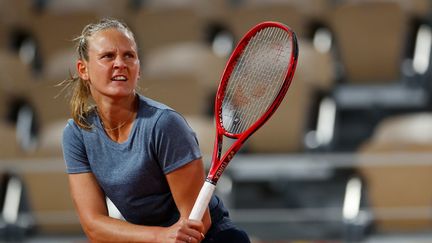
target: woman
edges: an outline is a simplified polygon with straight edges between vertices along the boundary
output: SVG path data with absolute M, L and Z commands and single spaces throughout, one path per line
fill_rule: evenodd
M 167 106 L 135 93 L 140 73 L 140 64 L 133 34 L 125 24 L 113 19 L 105 19 L 95 24 L 90 24 L 83 29 L 82 35 L 76 39 L 78 56 L 77 67 L 77 76 L 66 82 L 73 87 L 71 99 L 72 119 L 68 121 L 63 133 L 63 152 L 69 178 L 72 197 L 85 233 L 92 242 L 249 242 L 247 235 L 230 221 L 228 214 L 222 203 L 217 197 L 213 197 L 202 221 L 189 220 L 188 217 L 204 180 L 204 170 L 201 155 L 195 135 L 182 116 Z M 109 217 L 106 202 L 106 196 L 114 203 L 126 220 L 121 220 Z

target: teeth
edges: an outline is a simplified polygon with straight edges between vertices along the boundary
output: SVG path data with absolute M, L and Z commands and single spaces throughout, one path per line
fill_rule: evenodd
M 116 76 L 112 78 L 112 80 L 119 81 L 125 81 L 126 79 L 126 77 L 124 76 Z

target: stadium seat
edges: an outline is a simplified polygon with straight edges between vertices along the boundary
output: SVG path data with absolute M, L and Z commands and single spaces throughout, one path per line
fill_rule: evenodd
M 43 63 L 43 71 L 38 77 L 37 81 L 32 87 L 32 91 L 30 95 L 30 100 L 35 108 L 40 128 L 40 132 L 42 133 L 55 124 L 60 121 L 64 122 L 70 115 L 68 101 L 65 96 L 68 91 L 62 92 L 62 87 L 57 86 L 59 83 L 68 78 L 75 72 L 75 65 L 77 57 L 75 51 L 75 44 L 72 39 L 80 35 L 85 25 L 97 21 L 97 14 L 86 12 L 74 12 L 63 14 L 48 12 L 44 12 L 34 20 L 32 27 L 41 52 Z M 41 134 L 42 138 L 45 135 Z M 57 156 L 60 153 L 56 152 Z
M 360 147 L 358 156 L 359 162 L 357 167 L 366 182 L 367 192 L 371 207 L 371 212 L 378 230 L 384 232 L 417 232 L 430 229 L 432 222 L 430 215 L 432 193 L 430 189 L 432 169 L 430 154 L 432 150 L 432 113 L 415 113 L 390 117 L 382 121 L 377 128 L 373 136 Z
M 150 52 L 141 60 L 143 64 L 143 68 L 142 72 L 144 76 L 175 76 L 176 74 L 189 73 L 196 76 L 202 85 L 214 88 L 218 86 L 223 70 L 226 64 L 227 58 L 216 56 L 210 47 L 202 43 L 190 42 L 185 42 L 171 45 L 156 49 Z
M 12 124 L 4 121 L 0 121 L 0 131 L 1 135 L 0 146 L 0 159 L 4 160 L 5 159 L 14 158 L 19 156 L 22 152 L 19 146 L 17 139 L 16 127 Z
M 311 90 L 301 78 L 295 76 L 286 96 L 278 109 L 266 124 L 251 137 L 248 143 L 247 151 L 253 153 L 290 153 L 299 152 L 303 150 L 303 136 L 304 136 L 307 123 L 309 103 L 309 98 L 311 94 Z
M 113 17 L 121 19 L 127 18 L 128 14 L 130 14 L 131 8 L 131 1 L 125 0 L 126 1 L 109 0 L 105 0 L 102 5 L 101 2 L 97 0 L 77 0 L 73 1 L 63 0 L 46 0 L 42 11 L 45 13 L 68 14 L 75 13 L 92 13 L 96 14 L 101 17 Z
M 0 89 L 5 92 L 19 96 L 25 95 L 29 93 L 29 88 L 33 85 L 35 80 L 32 75 L 30 67 L 23 62 L 17 54 L 10 51 L 5 50 L 0 52 Z
M 44 80 L 44 81 L 34 79 L 28 65 L 24 64 L 16 54 L 8 52 L 1 52 L 0 57 L 0 114 L 2 123 L 7 120 L 14 128 L 14 139 L 10 145 L 17 143 L 18 150 L 11 150 L 3 154 L 11 152 L 16 157 L 36 156 L 36 151 L 39 155 L 41 149 L 46 150 L 47 136 L 43 134 L 47 131 L 53 133 L 54 131 L 51 126 L 61 118 L 65 125 L 65 120 L 69 115 L 69 106 L 64 93 L 61 93 L 61 87 L 54 87 L 63 79 L 67 78 L 68 72 L 62 63 L 57 62 L 57 65 L 63 65 L 63 68 L 54 69 L 50 71 L 51 78 L 57 76 L 58 78 L 51 81 Z M 42 154 L 46 154 L 61 156 L 60 144 L 58 144 L 56 153 L 50 152 L 51 153 L 43 152 Z M 60 70 L 64 70 L 64 75 L 56 74 Z M 51 135 L 47 138 L 53 138 Z
M 299 10 L 301 14 L 309 18 L 313 18 L 318 19 L 324 17 L 328 11 L 336 5 L 335 1 L 329 0 L 291 0 L 287 1 L 275 0 L 243 0 L 238 2 L 232 1 L 232 8 L 242 8 L 252 6 L 256 7 L 278 5 L 282 7 L 285 5 L 293 6 Z
M 400 3 L 405 10 L 406 11 L 411 15 L 427 18 L 432 8 L 432 4 L 431 1 L 427 0 L 413 0 L 411 1 L 395 0 Z
M 207 19 L 211 19 L 219 21 L 223 21 L 224 16 L 230 11 L 232 7 L 229 1 L 212 0 L 208 0 L 206 1 L 195 1 L 194 6 L 196 10 L 196 14 L 202 18 Z
M 203 41 L 203 23 L 196 14 L 195 10 L 190 8 L 176 8 L 141 8 L 131 19 L 131 26 L 136 35 L 136 38 L 139 46 L 143 53 L 145 53 L 155 48 L 170 45 L 181 42 L 199 42 Z
M 41 77 L 42 80 L 46 78 L 44 71 L 48 68 L 47 65 L 52 64 L 52 58 L 58 58 L 59 53 L 64 53 L 74 49 L 74 44 L 73 39 L 80 35 L 82 30 L 87 24 L 92 23 L 98 20 L 98 15 L 93 13 L 73 13 L 63 14 L 47 12 L 37 16 L 32 22 L 30 27 L 35 37 L 41 55 L 43 70 Z M 68 72 L 63 75 L 67 76 Z
M 32 137 L 30 133 L 35 121 L 33 106 L 30 103 L 30 99 L 31 87 L 33 87 L 34 83 L 29 66 L 23 63 L 17 54 L 7 51 L 0 51 L 0 123 L 6 123 L 10 126 L 9 130 L 3 127 L 5 129 L 3 142 L 8 143 L 3 145 L 1 155 L 11 157 L 23 155 L 25 150 L 30 149 L 30 145 Z M 25 105 L 26 110 L 22 109 Z M 2 132 L 2 140 L 3 138 L 3 130 Z
M 51 122 L 40 127 L 37 138 L 37 142 L 35 150 L 31 155 L 34 158 L 56 158 L 60 159 L 63 157 L 62 142 L 63 131 L 67 123 L 67 117 L 61 118 L 51 121 Z
M 20 0 L 12 1 L 4 0 L 0 0 L 0 21 L 8 25 L 17 25 L 21 26 L 31 22 L 33 17 L 36 13 L 38 9 L 37 1 Z
M 208 117 L 192 115 L 186 115 L 185 118 L 190 126 L 196 134 L 199 144 L 200 149 L 204 157 L 204 161 L 210 161 L 213 151 L 214 147 L 214 143 L 216 131 L 215 125 L 213 117 Z M 230 143 L 224 143 L 224 150 Z
M 355 83 L 359 84 L 372 83 L 374 84 L 395 82 L 400 79 L 402 57 L 405 49 L 408 19 L 401 7 L 397 3 L 389 1 L 356 1 L 341 4 L 331 13 L 329 19 L 330 27 L 334 34 L 335 42 L 340 59 L 345 75 L 344 81 L 347 83 Z
M 296 4 L 296 5 L 302 13 L 304 15 L 312 19 L 319 20 L 323 18 L 325 18 L 326 14 L 336 5 L 335 1 L 323 0 L 292 0 L 292 2 Z
M 382 121 L 377 127 L 371 140 L 374 144 L 391 145 L 393 146 L 398 145 L 404 146 L 405 145 L 411 145 L 415 144 L 422 145 L 427 145 L 432 142 L 432 115 L 426 112 L 422 113 L 417 113 L 407 114 L 390 117 Z
M 39 122 L 42 127 L 50 123 L 50 122 L 69 117 L 69 106 L 67 98 L 65 97 L 65 93 L 61 91 L 62 87 L 57 86 L 59 82 L 52 81 L 50 82 L 44 82 L 38 83 L 32 87 L 34 92 L 30 95 L 32 104 L 35 108 Z
M 7 25 L 2 21 L 0 19 L 0 50 L 1 50 L 5 49 L 7 45 L 8 39 L 7 40 L 8 32 Z
M 303 39 L 299 39 L 299 55 L 297 68 L 290 88 L 284 100 L 276 112 L 264 126 L 251 137 L 248 144 L 250 152 L 279 153 L 287 153 L 300 152 L 304 151 L 304 137 L 307 132 L 309 120 L 313 114 L 312 106 L 313 98 L 317 93 L 331 90 L 334 79 L 334 65 L 332 57 L 329 53 L 321 53 L 314 49 L 311 42 Z
M 401 0 L 379 0 L 382 1 L 393 2 L 398 4 L 403 10 L 411 16 L 426 17 L 430 12 L 432 6 L 430 1 L 428 0 L 413 0 L 409 1 Z M 347 2 L 359 2 L 356 0 L 344 0 Z M 372 2 L 377 0 L 365 0 Z
M 182 1 L 174 0 L 137 0 L 134 2 L 140 2 L 136 4 L 142 8 L 149 9 L 169 9 L 188 8 L 192 8 L 195 6 L 196 2 L 195 0 L 180 0 Z
M 64 171 L 64 164 L 62 160 L 33 160 L 27 161 L 22 161 L 22 163 L 27 163 L 27 165 L 21 164 L 21 166 L 25 166 L 27 169 L 21 171 L 20 174 L 30 209 L 30 214 L 34 219 L 36 228 L 35 229 L 38 234 L 52 235 L 59 234 L 64 235 L 82 233 L 82 229 L 71 198 L 69 190 L 68 178 Z
M 203 102 L 206 100 L 206 93 L 201 89 L 198 80 L 192 75 L 177 75 L 165 78 L 161 77 L 148 77 L 141 80 L 141 93 L 146 96 L 161 102 L 171 107 L 184 115 L 203 114 L 206 108 L 206 103 Z
M 411 48 L 415 47 L 414 40 L 411 36 L 415 32 L 410 25 L 412 18 L 407 10 L 402 7 L 400 2 L 394 1 L 347 1 L 340 4 L 328 14 L 328 25 L 333 34 L 334 39 L 333 52 L 336 58 L 338 74 L 336 83 L 328 97 L 334 101 L 336 111 L 334 119 L 335 128 L 332 140 L 329 144 L 329 149 L 335 151 L 355 151 L 361 143 L 371 135 L 375 126 L 386 117 L 411 111 L 419 111 L 428 109 L 429 91 L 422 84 L 420 76 L 407 77 L 407 70 L 412 69 L 414 73 L 415 65 L 410 66 L 407 60 Z M 428 56 L 427 51 L 423 51 L 424 56 Z M 421 44 L 430 45 L 426 41 Z
M 227 20 L 229 27 L 233 32 L 236 38 L 239 39 L 251 28 L 258 23 L 265 21 L 279 21 L 292 28 L 298 36 L 303 36 L 307 30 L 307 21 L 294 4 L 258 4 L 256 5 L 252 4 L 250 5 L 246 5 L 232 10 L 227 17 Z
M 209 47 L 202 44 L 193 43 L 183 43 L 156 49 L 148 53 L 142 61 L 144 67 L 141 73 L 141 80 L 140 84 L 142 92 L 145 95 L 170 105 L 184 115 L 206 115 L 210 107 L 225 64 L 225 59 L 214 55 Z

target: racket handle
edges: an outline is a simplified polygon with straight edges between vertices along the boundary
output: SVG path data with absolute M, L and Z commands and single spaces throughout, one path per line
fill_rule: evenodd
M 201 220 L 205 211 L 207 208 L 214 191 L 216 187 L 217 186 L 207 181 L 206 181 L 201 189 L 199 194 L 196 200 L 193 208 L 189 217 L 189 219 L 197 220 Z

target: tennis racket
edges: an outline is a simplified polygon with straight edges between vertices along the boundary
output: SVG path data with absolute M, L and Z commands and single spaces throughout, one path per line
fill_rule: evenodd
M 246 140 L 270 118 L 282 101 L 289 87 L 296 68 L 298 53 L 298 47 L 295 33 L 289 27 L 277 22 L 264 22 L 257 25 L 247 32 L 235 48 L 228 61 L 222 76 L 215 99 L 215 109 L 216 135 L 211 165 L 208 175 L 191 211 L 189 219 L 201 220 L 216 187 L 218 181 L 228 164 Z M 237 140 L 222 155 L 223 136 Z

